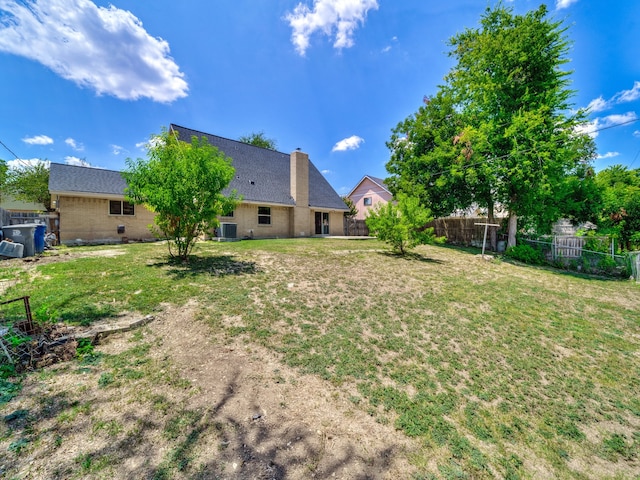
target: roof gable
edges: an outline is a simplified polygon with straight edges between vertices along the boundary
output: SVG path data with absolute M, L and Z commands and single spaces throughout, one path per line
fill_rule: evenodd
M 357 183 L 347 196 L 350 197 L 362 184 L 368 180 L 373 183 L 377 186 L 384 190 L 388 195 L 392 196 L 392 195 L 388 188 L 385 184 L 383 179 L 375 177 L 368 175 L 364 175 L 362 179 Z

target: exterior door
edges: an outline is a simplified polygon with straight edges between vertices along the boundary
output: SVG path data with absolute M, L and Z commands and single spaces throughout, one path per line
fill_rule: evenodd
M 329 235 L 329 212 L 315 212 L 315 235 Z

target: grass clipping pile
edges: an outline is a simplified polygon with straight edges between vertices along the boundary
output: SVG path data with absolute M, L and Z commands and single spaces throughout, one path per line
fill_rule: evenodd
M 274 353 L 236 339 L 228 341 L 213 339 L 209 326 L 197 319 L 199 307 L 194 303 L 179 308 L 168 306 L 143 328 L 109 336 L 86 358 L 46 367 L 41 373 L 27 376 L 20 394 L 2 407 L 3 420 L 0 432 L 0 477 L 29 479 L 96 478 L 205 479 L 410 478 L 415 469 L 407 460 L 416 445 L 389 425 L 382 425 L 350 400 L 350 392 L 310 375 L 304 375 L 280 363 Z

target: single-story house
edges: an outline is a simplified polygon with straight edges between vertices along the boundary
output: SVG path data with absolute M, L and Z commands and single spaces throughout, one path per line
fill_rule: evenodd
M 386 203 L 392 200 L 393 195 L 384 183 L 384 180 L 370 175 L 365 175 L 356 185 L 347 196 L 353 202 L 358 213 L 355 217 L 356 220 L 362 220 L 366 219 L 368 211 L 374 208 L 379 203 Z
M 87 243 L 118 243 L 128 240 L 151 240 L 155 238 L 147 226 L 153 223 L 155 215 L 141 205 L 133 205 L 126 201 L 124 193 L 127 184 L 119 171 L 54 163 L 50 163 L 49 189 L 53 206 L 59 214 L 58 241 L 64 244 Z
M 343 235 L 343 215 L 348 209 L 340 197 L 309 159 L 308 155 L 298 150 L 288 154 L 262 148 L 171 124 L 170 128 L 182 141 L 190 141 L 193 136 L 207 138 L 208 142 L 231 158 L 236 173 L 225 194 L 235 190 L 243 199 L 235 210 L 220 218 L 223 227 L 217 233 L 227 238 L 258 238 L 303 237 L 319 235 Z M 59 213 L 59 241 L 66 244 L 82 242 L 99 243 L 119 242 L 125 240 L 145 240 L 153 238 L 147 226 L 153 223 L 154 214 L 142 206 L 129 204 L 124 195 L 126 183 L 120 172 L 108 170 L 51 163 L 49 187 L 53 204 Z

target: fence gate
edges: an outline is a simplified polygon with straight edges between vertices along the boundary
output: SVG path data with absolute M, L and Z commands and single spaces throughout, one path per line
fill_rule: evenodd
M 585 237 L 567 236 L 555 236 L 553 244 L 553 258 L 555 259 L 559 257 L 568 258 L 578 258 L 582 256 L 583 248 L 586 242 Z

